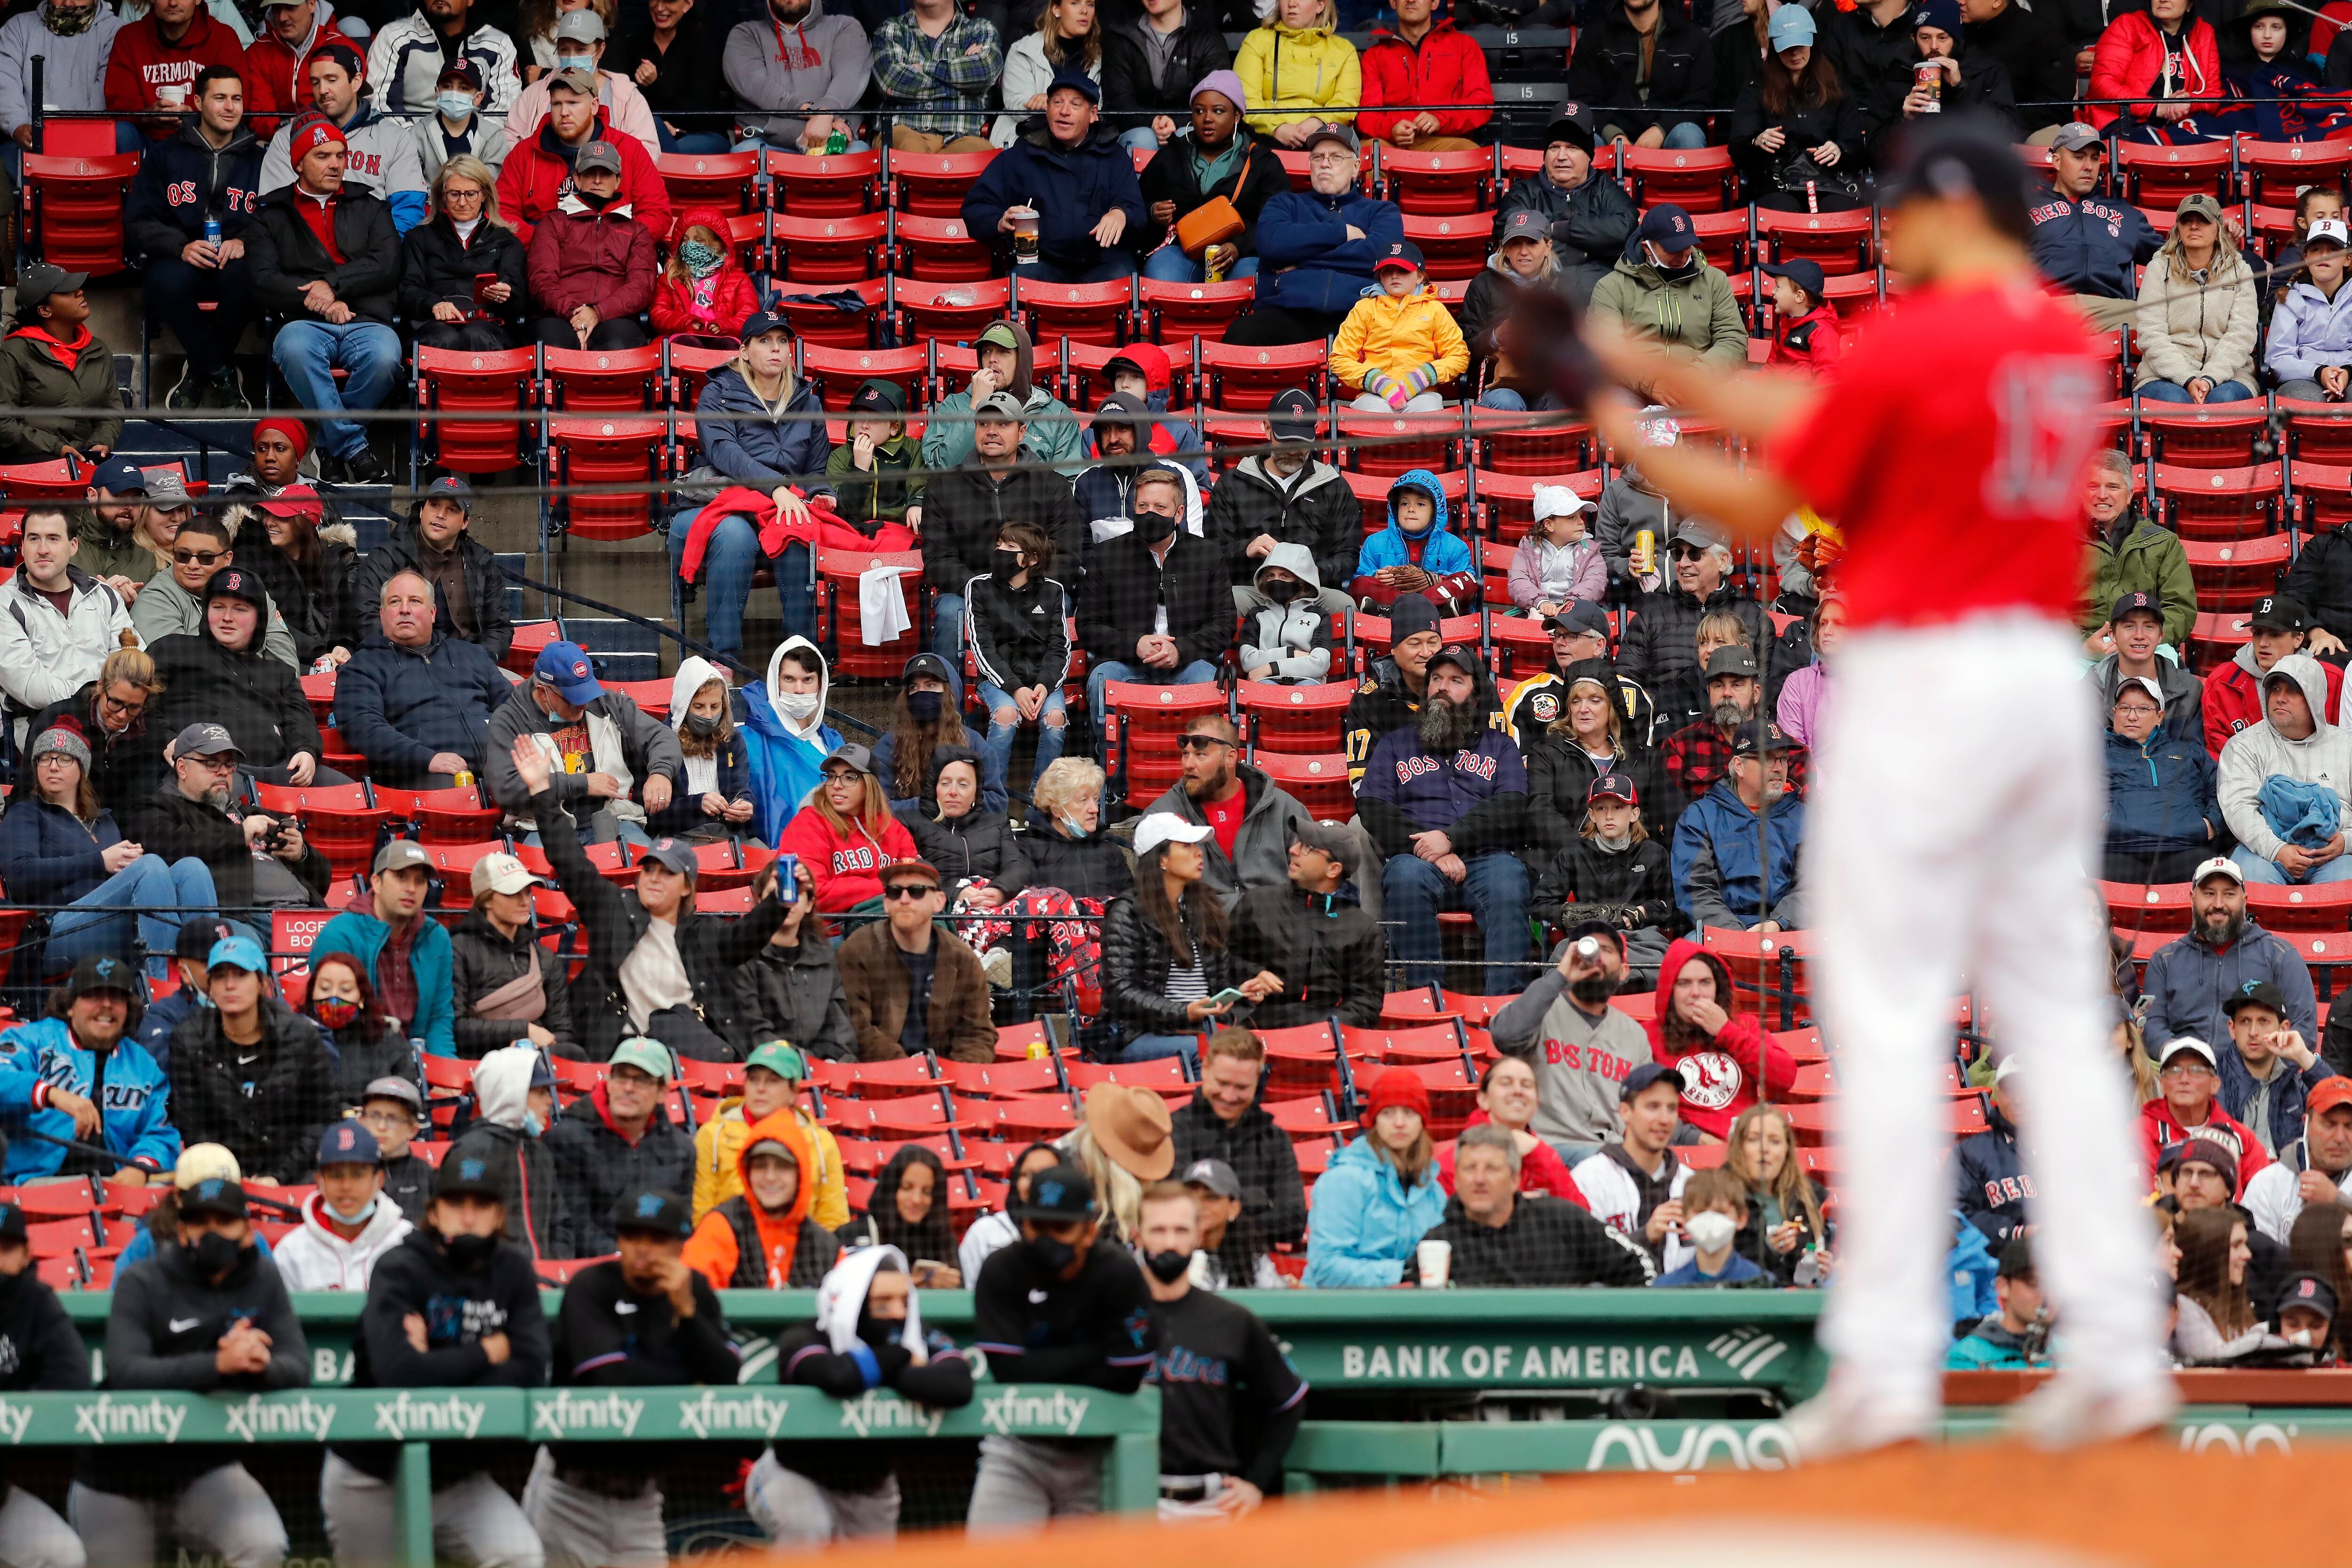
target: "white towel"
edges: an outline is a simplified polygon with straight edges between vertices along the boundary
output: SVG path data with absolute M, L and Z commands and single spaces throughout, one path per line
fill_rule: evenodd
M 893 642 L 911 629 L 913 624 L 906 602 L 905 591 L 898 579 L 911 569 L 904 566 L 875 566 L 861 574 L 859 588 L 863 643 L 868 647 L 879 647 Z

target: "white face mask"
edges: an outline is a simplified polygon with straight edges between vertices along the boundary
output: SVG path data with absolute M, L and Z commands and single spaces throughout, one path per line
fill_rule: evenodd
M 1696 1249 L 1704 1253 L 1719 1252 L 1729 1245 L 1738 1230 L 1738 1223 L 1729 1216 L 1717 1211 L 1707 1210 L 1689 1216 L 1685 1223 L 1691 1240 Z
M 785 693 L 778 699 L 778 705 L 787 717 L 798 723 L 803 723 L 819 710 L 823 703 L 822 693 Z

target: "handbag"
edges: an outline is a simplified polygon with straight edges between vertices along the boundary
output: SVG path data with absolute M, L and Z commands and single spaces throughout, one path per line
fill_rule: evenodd
M 1190 257 L 1198 258 L 1213 246 L 1233 238 L 1244 231 L 1247 224 L 1230 197 L 1216 195 L 1178 219 L 1175 226 L 1177 244 Z M 1236 193 L 1244 188 L 1251 160 L 1255 153 L 1255 144 L 1247 149 L 1234 187 Z

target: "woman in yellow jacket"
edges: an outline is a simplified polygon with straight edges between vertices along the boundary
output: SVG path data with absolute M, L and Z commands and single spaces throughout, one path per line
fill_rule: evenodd
M 789 1107 L 812 1151 L 814 1195 L 809 1216 L 831 1231 L 846 1224 L 849 1216 L 844 1165 L 835 1138 L 796 1104 L 800 1085 L 809 1075 L 799 1049 L 784 1041 L 770 1041 L 756 1047 L 747 1060 L 745 1094 L 722 1100 L 717 1112 L 697 1131 L 693 1210 L 696 1220 L 742 1191 L 738 1162 L 751 1126 Z
M 1288 149 L 1303 148 L 1309 134 L 1325 123 L 1343 124 L 1353 121 L 1362 93 L 1358 49 L 1337 33 L 1338 0 L 1258 0 L 1264 24 L 1246 36 L 1234 65 L 1248 99 L 1246 121 L 1252 129 Z
M 1470 357 L 1465 339 L 1435 288 L 1425 283 L 1421 252 L 1411 241 L 1398 241 L 1374 263 L 1375 284 L 1350 310 L 1334 338 L 1328 361 L 1331 375 L 1357 395 L 1352 407 L 1368 412 L 1431 412 L 1444 406 L 1436 386 L 1457 380 L 1468 368 Z

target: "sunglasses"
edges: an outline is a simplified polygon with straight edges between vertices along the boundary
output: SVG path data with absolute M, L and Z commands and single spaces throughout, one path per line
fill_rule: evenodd
M 1193 734 L 1181 737 L 1178 742 L 1180 752 L 1206 752 L 1214 747 L 1230 747 L 1234 743 L 1226 742 L 1221 738 L 1206 735 Z
M 1676 561 L 1698 559 L 1706 552 L 1702 549 L 1681 543 L 1676 543 L 1670 547 L 1669 553 L 1670 558 Z
M 175 564 L 209 566 L 225 557 L 226 552 L 175 551 L 173 556 Z
M 935 886 L 927 884 L 908 884 L 900 883 L 885 889 L 882 896 L 886 901 L 916 901 L 939 890 Z

